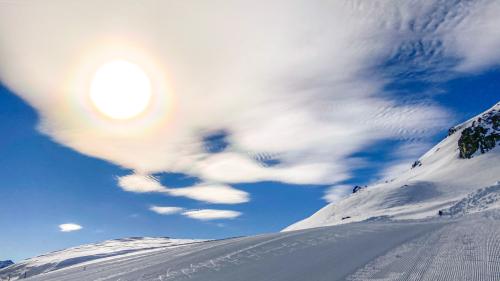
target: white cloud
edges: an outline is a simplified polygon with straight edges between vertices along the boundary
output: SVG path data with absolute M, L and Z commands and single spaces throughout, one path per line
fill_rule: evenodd
M 335 203 L 346 197 L 350 194 L 352 193 L 353 187 L 354 186 L 346 185 L 337 185 L 329 188 L 328 189 L 323 197 L 328 203 Z
M 445 34 L 445 39 L 446 45 L 454 54 L 462 59 L 461 63 L 457 66 L 457 70 L 465 72 L 474 71 L 497 65 L 500 63 L 500 34 L 499 30 L 500 22 L 500 2 L 495 0 L 484 0 L 463 3 L 463 5 L 455 5 L 455 10 L 459 11 L 456 17 L 456 25 L 452 27 L 449 33 Z
M 189 218 L 205 221 L 211 220 L 228 219 L 233 219 L 242 215 L 242 213 L 237 211 L 228 210 L 208 209 L 185 210 L 185 209 L 180 207 L 164 206 L 158 206 L 152 205 L 149 209 L 154 212 L 161 215 L 181 214 Z
M 248 193 L 231 187 L 231 186 L 219 184 L 200 184 L 194 186 L 181 188 L 169 189 L 168 188 L 167 193 L 173 196 L 182 196 L 190 198 L 195 200 L 218 204 L 236 204 L 248 202 L 250 198 Z
M 149 209 L 154 212 L 161 215 L 165 215 L 176 214 L 181 212 L 185 209 L 180 207 L 162 206 L 156 206 L 154 205 L 149 208 Z
M 146 175 L 136 174 L 132 174 L 126 176 L 118 177 L 118 185 L 126 191 L 139 193 L 156 192 L 161 192 L 166 190 L 158 181 L 157 179 L 152 176 Z
M 118 185 L 126 191 L 142 193 L 147 192 L 157 192 L 172 196 L 180 196 L 204 202 L 220 204 L 236 204 L 248 202 L 250 198 L 249 194 L 244 191 L 236 189 L 228 185 L 221 184 L 203 183 L 192 186 L 177 188 L 169 188 L 164 186 L 153 176 L 137 174 L 133 174 L 125 176 L 118 177 Z
M 457 70 L 470 71 L 499 63 L 500 34 L 497 30 L 499 16 L 498 1 L 460 2 L 464 5 L 443 5 L 443 1 L 333 1 L 197 2 L 184 1 L 159 3 L 155 1 L 105 1 L 90 0 L 77 3 L 60 0 L 47 4 L 35 1 L 20 5 L 4 5 L 0 11 L 0 79 L 37 110 L 40 115 L 39 129 L 56 141 L 85 154 L 107 160 L 145 175 L 161 172 L 178 172 L 198 177 L 204 182 L 232 183 L 270 180 L 301 184 L 312 183 L 333 184 L 351 177 L 349 156 L 381 140 L 410 138 L 416 135 L 425 139 L 448 124 L 450 117 L 444 109 L 433 104 L 413 102 L 403 103 L 383 90 L 392 80 L 376 71 L 378 66 L 401 51 L 400 45 L 411 46 L 409 53 L 420 56 L 412 59 L 427 67 L 435 67 L 443 57 L 460 61 Z M 116 123 L 99 117 L 88 102 L 86 91 L 92 72 L 99 64 L 118 57 L 138 62 L 152 77 L 155 102 L 146 114 L 133 121 Z M 198 186 L 169 190 L 147 176 L 132 175 L 120 178 L 119 185 L 129 192 L 160 192 L 215 203 L 239 203 L 248 201 L 248 194 L 225 185 Z M 222 129 L 229 133 L 227 151 L 219 154 L 206 153 L 202 139 L 205 133 Z M 279 164 L 271 166 L 263 165 L 250 156 L 257 154 L 277 155 Z M 226 198 L 209 194 L 210 187 Z M 412 52 L 416 45 L 425 49 Z M 113 10 L 113 21 L 108 17 Z
M 83 227 L 80 225 L 72 223 L 67 223 L 63 224 L 60 224 L 59 227 L 60 231 L 63 232 L 71 232 L 81 230 Z
M 206 209 L 201 209 L 199 210 L 191 210 L 183 212 L 182 215 L 183 215 L 190 218 L 205 221 L 209 220 L 228 219 L 233 219 L 240 216 L 241 214 L 240 212 L 229 210 Z
M 246 155 L 233 152 L 224 152 L 209 156 L 198 162 L 198 167 L 201 172 L 200 176 L 206 179 L 221 182 L 233 183 L 272 180 L 283 182 L 304 184 L 311 183 L 321 183 L 342 180 L 347 177 L 345 168 L 334 163 L 320 162 L 322 163 L 308 163 L 305 159 L 305 163 L 297 164 L 292 166 L 278 165 L 270 167 L 266 167 Z

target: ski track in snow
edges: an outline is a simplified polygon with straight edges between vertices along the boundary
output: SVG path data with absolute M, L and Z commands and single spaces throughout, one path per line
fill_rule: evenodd
M 301 281 L 306 280 L 318 281 L 323 280 L 341 280 L 361 266 L 399 245 L 431 231 L 442 228 L 446 223 L 361 223 L 339 226 L 311 229 L 285 233 L 279 233 L 199 243 L 175 247 L 123 257 L 119 257 L 87 265 L 85 271 L 82 265 L 34 276 L 25 280 L 49 280 L 53 281 L 74 280 L 124 281 L 133 280 L 149 281 L 154 280 L 200 280 L 207 281 L 226 280 L 230 281 L 259 280 Z
M 373 261 L 346 279 L 350 281 L 368 281 L 372 280 L 383 281 L 414 280 L 428 281 L 455 280 L 496 281 L 500 280 L 500 221 L 481 218 L 479 222 L 471 219 L 462 222 L 450 224 L 437 231 L 426 234 L 400 246 Z
M 401 221 L 365 222 L 262 235 L 180 245 L 105 258 L 22 279 L 34 281 L 67 281 L 71 280 L 88 281 L 176 281 L 180 280 L 203 281 L 328 281 L 336 280 L 363 281 L 415 280 L 500 281 L 500 210 L 492 210 L 451 219 L 447 218 L 417 221 Z

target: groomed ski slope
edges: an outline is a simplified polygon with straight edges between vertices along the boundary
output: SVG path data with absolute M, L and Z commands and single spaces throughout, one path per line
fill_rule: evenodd
M 427 221 L 402 221 L 398 222 L 382 221 L 363 222 L 248 237 L 214 241 L 175 246 L 103 259 L 38 275 L 24 280 L 48 280 L 52 281 L 73 280 L 143 280 L 256 281 L 273 280 L 277 281 L 376 280 L 458 280 L 500 281 L 500 214 L 497 210 L 464 216 L 457 219 L 435 219 Z
M 352 275 L 347 280 L 354 281 L 385 280 L 427 280 L 431 281 L 450 280 L 475 280 L 479 281 L 486 280 L 491 281 L 500 280 L 500 227 L 498 219 L 488 216 L 480 218 L 476 216 L 448 224 L 436 231 L 429 232 L 395 248 L 386 254 L 375 259 Z

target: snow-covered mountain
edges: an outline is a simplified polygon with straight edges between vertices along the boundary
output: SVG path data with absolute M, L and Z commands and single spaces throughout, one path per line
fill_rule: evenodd
M 25 260 L 0 270 L 0 280 L 15 280 L 19 278 L 24 278 L 44 273 L 74 266 L 86 266 L 87 264 L 98 263 L 118 257 L 122 257 L 126 255 L 131 256 L 145 253 L 149 253 L 170 247 L 199 242 L 203 240 L 180 239 L 143 237 L 132 237 L 123 239 L 109 240 L 98 243 L 83 245 L 53 252 Z
M 411 165 L 408 170 L 395 179 L 361 189 L 338 202 L 329 204 L 311 216 L 284 229 L 286 231 L 347 223 L 357 221 L 381 219 L 418 219 L 436 216 L 475 212 L 500 207 L 500 151 L 498 147 L 500 142 L 500 102 L 489 110 L 465 122 L 450 129 L 447 137 Z

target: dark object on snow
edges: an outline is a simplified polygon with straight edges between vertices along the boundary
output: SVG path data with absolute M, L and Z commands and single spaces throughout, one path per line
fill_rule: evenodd
M 416 167 L 422 166 L 422 164 L 420 160 L 416 160 L 412 165 L 412 169 Z
M 450 136 L 456 132 L 457 130 L 455 127 L 451 127 L 448 131 L 448 136 Z
M 364 188 L 362 187 L 357 185 L 353 188 L 352 193 L 355 193 Z
M 0 269 L 3 268 L 4 268 L 13 264 L 14 264 L 14 262 L 10 260 L 6 260 L 4 261 L 0 261 Z
M 341 221 L 342 220 L 343 220 L 351 218 L 350 216 L 345 216 L 347 217 L 342 217 Z

